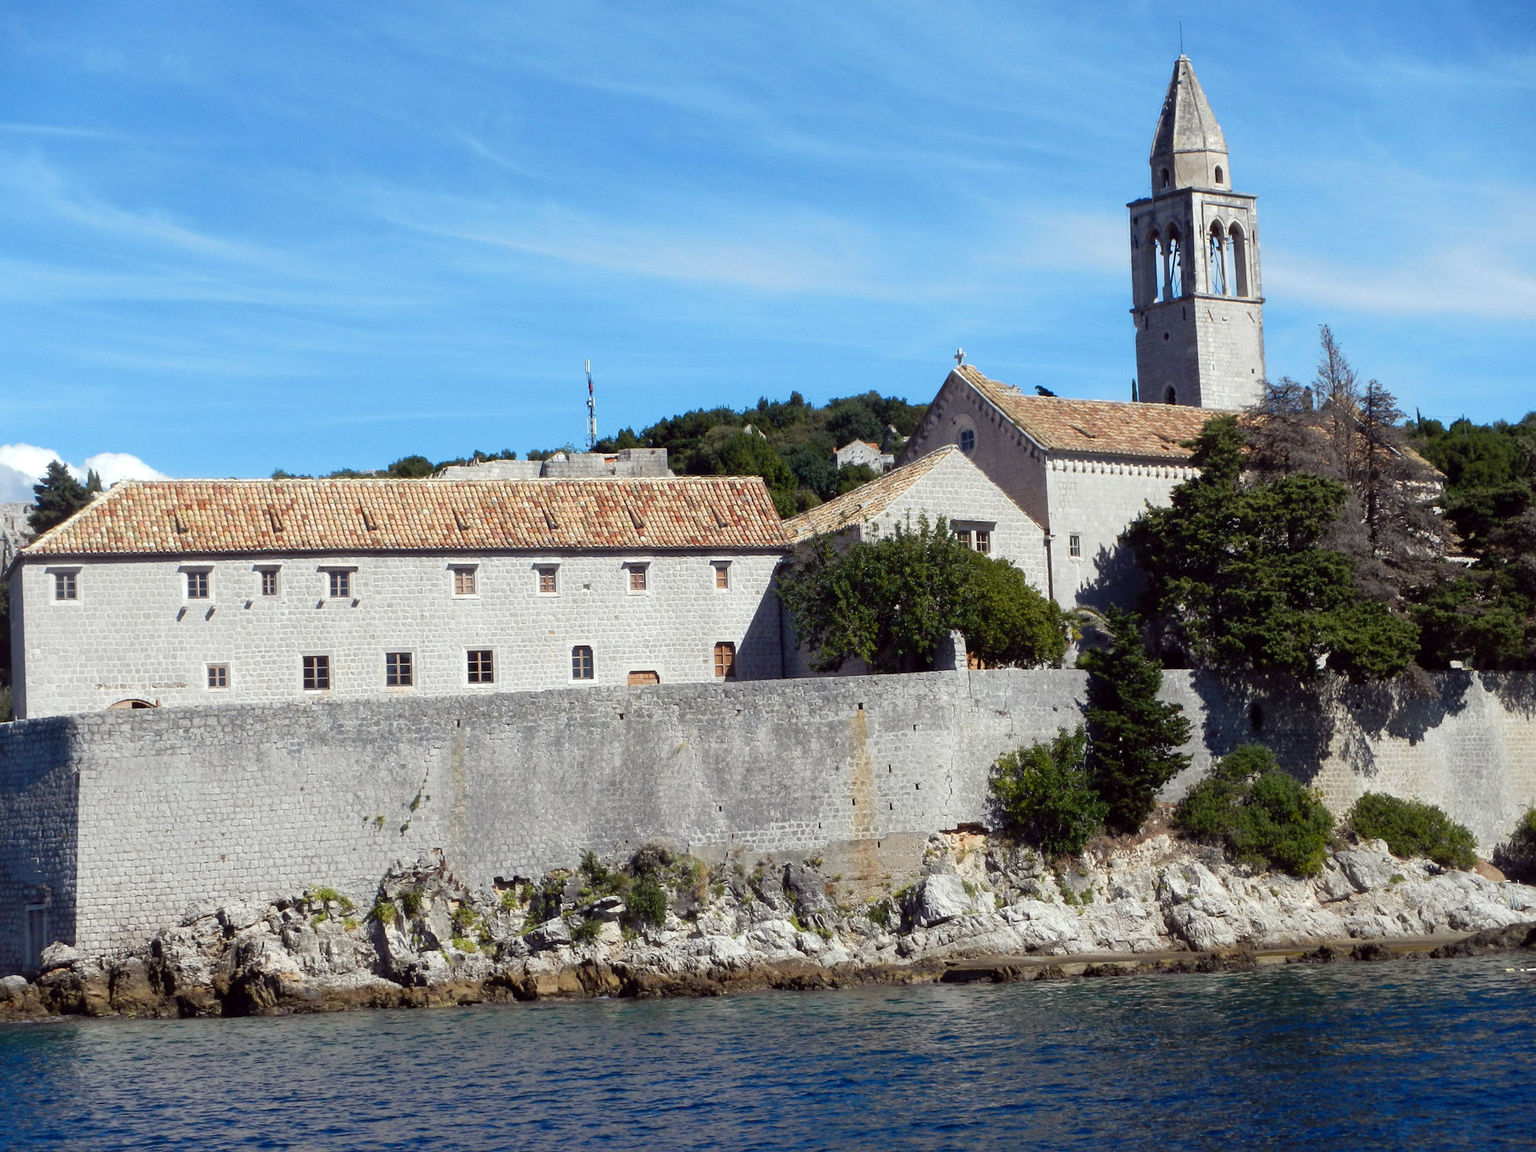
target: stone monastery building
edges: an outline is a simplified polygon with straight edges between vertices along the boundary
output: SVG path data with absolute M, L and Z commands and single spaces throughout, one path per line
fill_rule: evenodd
M 946 444 L 957 445 L 1044 530 L 1048 594 L 1065 608 L 1124 598 L 1130 573 L 1115 541 L 1146 504 L 1165 505 L 1173 488 L 1194 475 L 1184 446 L 1217 410 L 1237 409 L 1259 401 L 1265 377 L 1255 197 L 1233 192 L 1225 139 L 1187 57 L 1177 59 L 1154 136 L 1150 157 L 1152 195 L 1128 205 L 1139 402 L 1088 401 L 1025 393 L 963 364 L 952 371 L 896 463 L 903 466 Z
M 760 478 L 672 477 L 660 449 L 534 462 L 484 462 L 433 480 L 127 481 L 22 550 L 10 566 L 15 714 L 20 718 L 118 707 L 489 692 L 581 685 L 699 682 L 799 674 L 791 621 L 782 620 L 772 578 L 794 543 L 827 532 L 860 539 L 921 516 L 946 518 L 971 546 L 1011 560 L 1062 607 L 1124 597 L 1130 577 L 1115 541 L 1130 521 L 1194 474 L 1184 447 L 1211 414 L 1256 402 L 1265 377 L 1255 197 L 1233 191 L 1226 142 L 1187 57 L 1176 61 L 1150 151 L 1151 196 L 1130 203 L 1132 291 L 1139 392 L 1129 404 L 1026 394 L 962 363 L 948 377 L 890 474 L 783 524 Z
M 155 703 L 170 705 L 421 694 L 461 694 L 580 685 L 701 681 L 781 676 L 780 621 L 771 577 L 788 550 L 781 522 L 760 478 L 671 477 L 582 480 L 333 480 L 124 482 L 26 548 L 11 575 L 17 718 Z

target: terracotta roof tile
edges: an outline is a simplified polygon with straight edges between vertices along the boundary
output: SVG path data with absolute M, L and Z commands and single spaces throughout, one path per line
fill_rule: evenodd
M 21 556 L 110 554 L 157 555 L 236 553 L 553 551 L 597 549 L 785 549 L 788 543 L 765 484 L 757 477 L 658 477 L 640 478 L 501 480 L 401 480 L 397 479 L 125 481 L 26 548 Z
M 853 490 L 784 522 L 784 527 L 792 542 L 797 543 L 815 536 L 838 531 L 851 525 L 864 523 L 879 515 L 896 499 L 950 454 L 960 452 L 955 445 L 947 445 L 908 464 L 893 470 Z
M 953 370 L 1033 439 L 1048 450 L 1078 454 L 1129 456 L 1184 460 L 1192 454 L 1180 442 L 1194 439 L 1208 419 L 1229 413 L 1220 410 L 1180 405 L 1083 400 L 1025 394 L 1017 388 L 988 378 L 968 364 Z

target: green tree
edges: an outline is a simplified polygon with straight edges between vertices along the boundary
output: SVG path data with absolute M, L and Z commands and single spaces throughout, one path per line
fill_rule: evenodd
M 1278 868 L 1303 876 L 1321 872 L 1334 820 L 1317 795 L 1280 768 L 1269 749 L 1256 745 L 1240 746 L 1217 763 L 1207 777 L 1194 786 L 1175 810 L 1174 823 L 1186 833 L 1223 846 L 1239 863 L 1258 868 Z
M 1445 867 L 1469 870 L 1476 864 L 1475 838 L 1469 829 L 1453 820 L 1438 806 L 1381 793 L 1366 792 L 1352 806 L 1345 820 L 1360 839 L 1384 839 L 1392 855 L 1402 857 L 1426 857 Z
M 891 535 L 841 548 L 828 536 L 805 545 L 779 581 L 779 593 L 817 670 L 832 670 L 857 657 L 879 672 L 911 671 L 930 666 L 938 646 L 951 630 L 970 628 L 980 636 L 982 658 L 999 664 L 1035 665 L 1060 660 L 1065 645 L 1059 609 L 1033 589 L 1009 563 L 976 554 L 958 541 L 942 520 L 934 526 L 921 517 L 915 529 L 899 525 Z
M 1190 763 L 1188 756 L 1177 751 L 1190 737 L 1190 726 L 1179 705 L 1157 700 L 1163 670 L 1147 656 L 1138 619 L 1115 607 L 1106 615 L 1111 641 L 1108 647 L 1086 653 L 1078 662 L 1089 674 L 1085 719 L 1090 743 L 1089 770 L 1098 793 L 1108 805 L 1108 824 L 1118 832 L 1135 833 L 1151 812 L 1159 789 Z
M 1349 497 L 1343 484 L 1303 472 L 1266 480 L 1243 477 L 1245 436 L 1235 417 L 1210 420 L 1192 445 L 1200 475 L 1174 489 L 1169 506 L 1147 510 L 1124 535 L 1148 579 L 1148 601 L 1160 647 L 1196 667 L 1283 674 L 1302 682 L 1316 677 L 1321 662 L 1358 680 L 1396 676 L 1412 659 L 1419 641 L 1416 625 L 1381 602 L 1361 596 L 1350 558 L 1322 544 Z
M 387 471 L 389 476 L 399 478 L 424 478 L 429 477 L 434 473 L 435 469 L 431 461 L 423 455 L 410 455 L 398 459 L 389 465 Z
M 92 491 L 74 478 L 60 461 L 54 460 L 48 466 L 45 475 L 34 487 L 35 501 L 28 513 L 28 525 L 33 535 L 39 535 L 62 523 L 80 509 L 89 504 L 92 498 Z M 96 491 L 100 491 L 98 479 Z
M 1108 807 L 1095 790 L 1085 767 L 1086 732 L 1080 725 L 1075 732 L 1061 729 L 1053 739 L 1006 753 L 995 764 L 990 777 L 990 791 L 994 806 L 1006 828 L 1050 857 L 1079 854 L 1089 839 L 1103 826 Z

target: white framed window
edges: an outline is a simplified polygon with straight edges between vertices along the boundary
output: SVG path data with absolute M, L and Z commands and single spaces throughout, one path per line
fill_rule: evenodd
M 1078 533 L 1071 533 L 1068 537 L 1068 554 L 1070 558 L 1077 559 L 1081 559 L 1082 555 L 1082 550 L 1081 535 Z
M 477 596 L 477 565 L 452 565 L 451 569 L 453 586 L 453 595 L 460 598 Z
M 54 588 L 53 598 L 55 602 L 79 602 L 79 568 L 70 568 L 68 569 L 48 569 L 53 578 Z
M 626 571 L 627 589 L 630 594 L 645 594 L 649 591 L 648 576 L 649 563 L 628 563 L 624 566 Z
M 571 652 L 572 680 L 593 680 L 595 676 L 594 668 L 593 651 L 591 647 L 586 645 L 573 646 Z
M 260 583 L 260 596 L 265 597 L 276 597 L 279 593 L 279 578 L 280 566 L 265 566 L 257 569 Z
M 317 654 L 302 656 L 302 677 L 301 681 L 303 690 L 312 692 L 329 691 L 332 685 L 331 664 L 329 655 Z
M 494 667 L 494 654 L 492 649 L 467 650 L 467 683 L 472 684 L 491 684 L 495 682 Z
M 385 686 L 398 688 L 412 687 L 414 683 L 413 653 L 408 652 L 386 652 L 385 657 Z
M 211 691 L 223 691 L 228 689 L 230 680 L 229 665 L 224 663 L 207 664 L 206 671 L 207 688 Z
M 962 522 L 951 522 L 951 529 L 959 542 L 966 548 L 985 554 L 990 554 L 992 534 L 995 527 L 994 523 Z
M 188 600 L 210 600 L 212 586 L 211 577 L 212 573 L 211 568 L 203 567 L 191 568 L 186 566 L 182 570 L 185 578 L 185 593 Z
M 558 595 L 558 565 L 549 564 L 535 566 L 536 582 L 536 590 L 539 595 Z
M 713 571 L 713 586 L 718 591 L 730 590 L 731 585 L 730 573 L 731 565 L 729 561 L 713 561 L 712 565 Z

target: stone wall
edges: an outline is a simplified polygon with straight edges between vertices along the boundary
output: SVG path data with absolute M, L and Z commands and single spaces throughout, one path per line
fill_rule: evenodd
M 1000 752 L 1077 724 L 1085 678 L 1079 671 L 1006 670 L 588 690 L 107 713 L 0 726 L 0 969 L 24 966 L 23 905 L 50 889 L 52 933 L 91 949 L 130 942 L 199 906 L 329 884 L 366 906 L 378 877 L 394 862 L 440 848 L 454 873 L 479 888 L 577 861 L 584 850 L 620 855 L 655 837 L 710 858 L 772 851 L 818 853 L 847 881 L 877 885 L 915 872 L 927 832 L 985 820 L 987 770 Z M 1184 705 L 1195 725 L 1194 764 L 1167 792 L 1175 798 L 1219 755 L 1241 743 L 1262 739 L 1339 811 L 1366 789 L 1388 790 L 1438 803 L 1473 830 L 1486 853 L 1536 798 L 1536 677 L 1445 676 L 1432 695 L 1337 688 L 1299 698 L 1186 673 L 1170 673 L 1164 693 Z

